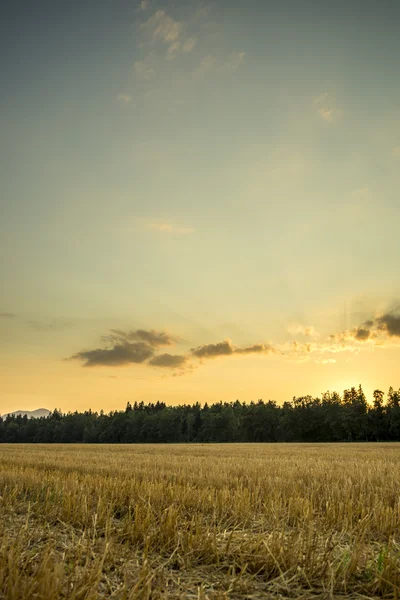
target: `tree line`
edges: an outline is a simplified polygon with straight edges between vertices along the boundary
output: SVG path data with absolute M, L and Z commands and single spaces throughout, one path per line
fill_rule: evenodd
M 343 391 L 342 395 L 335 392 L 328 392 L 317 398 L 310 396 L 295 397 L 281 405 L 272 400 L 244 403 L 239 401 L 200 405 L 200 404 L 169 406 L 162 402 L 145 404 L 141 402 L 127 405 L 125 409 L 108 413 L 88 411 L 63 414 L 60 410 L 54 410 L 49 416 L 36 419 L 12 415 L 0 420 L 0 442 L 11 443 L 174 443 L 197 442 L 313 442 L 400 441 L 400 389 L 396 392 L 391 386 L 386 398 L 381 390 L 374 390 L 372 401 L 368 402 L 361 386 Z

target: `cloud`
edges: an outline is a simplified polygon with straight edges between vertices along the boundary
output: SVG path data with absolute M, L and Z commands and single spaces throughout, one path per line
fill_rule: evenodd
M 195 232 L 195 229 L 190 227 L 178 227 L 168 223 L 150 223 L 147 228 L 164 233 L 189 234 Z
M 209 5 L 203 4 L 201 4 L 196 10 L 194 17 L 196 21 L 196 19 L 202 19 L 206 17 L 207 17 L 208 13 L 209 13 L 210 9 Z
M 172 336 L 165 332 L 161 332 L 154 330 L 149 330 L 139 329 L 126 332 L 119 329 L 111 329 L 111 335 L 103 336 L 102 340 L 106 342 L 116 343 L 117 342 L 128 342 L 139 341 L 144 342 L 155 348 L 171 345 L 179 341 L 179 338 Z
M 270 345 L 266 344 L 253 344 L 253 345 L 241 348 L 237 348 L 234 350 L 234 354 L 265 354 L 280 353 L 279 351 Z
M 158 348 L 172 345 L 178 342 L 179 338 L 162 331 L 140 329 L 129 331 L 123 331 L 119 329 L 111 329 L 109 334 L 100 339 L 110 347 L 82 351 L 71 356 L 69 360 L 80 360 L 84 362 L 84 367 L 105 366 L 123 366 L 131 364 L 140 364 L 145 363 L 151 366 L 155 366 L 175 368 L 183 366 L 188 358 L 181 356 L 168 354 L 154 355 Z
M 264 354 L 279 353 L 279 351 L 271 346 L 266 344 L 254 344 L 250 346 L 242 347 L 235 347 L 229 339 L 228 339 L 215 344 L 208 344 L 193 348 L 191 350 L 192 355 L 198 358 L 203 359 L 215 358 L 221 356 L 228 356 L 236 354 L 242 355 L 255 354 Z
M 310 342 L 302 343 L 294 341 L 287 345 L 281 345 L 281 354 L 288 359 L 300 363 L 306 362 L 312 360 L 318 364 L 330 364 L 337 361 L 329 355 L 346 352 L 359 353 L 360 349 L 354 342 L 354 340 L 344 341 L 330 335 L 328 339 L 322 342 Z
M 216 343 L 203 344 L 193 348 L 186 354 L 156 353 L 159 349 L 179 343 L 181 339 L 163 331 L 141 329 L 131 330 L 111 329 L 108 335 L 101 337 L 106 347 L 80 351 L 69 358 L 82 361 L 84 367 L 107 366 L 122 366 L 132 364 L 145 364 L 151 367 L 170 369 L 175 373 L 182 375 L 196 367 L 188 361 L 191 357 L 198 358 L 201 364 L 203 360 L 221 357 L 277 354 L 287 359 L 302 362 L 312 360 L 318 364 L 332 364 L 337 360 L 333 357 L 339 353 L 359 354 L 363 347 L 370 347 L 400 344 L 400 315 L 397 308 L 391 312 L 380 314 L 351 329 L 332 334 L 320 341 L 320 336 L 313 327 L 295 324 L 289 326 L 289 332 L 295 335 L 300 334 L 313 339 L 305 342 L 295 340 L 276 345 L 256 343 L 245 346 L 235 346 L 229 338 Z M 12 314 L 10 313 L 0 313 L 0 316 Z
M 318 111 L 319 114 L 323 120 L 329 123 L 332 122 L 335 110 L 332 108 L 320 108 Z
M 288 331 L 291 335 L 295 335 L 299 334 L 303 335 L 307 337 L 315 338 L 319 337 L 319 333 L 315 330 L 313 326 L 305 326 L 301 324 L 292 324 L 288 326 Z
M 392 153 L 394 157 L 399 158 L 400 158 L 400 146 L 397 146 L 393 148 Z
M 177 340 L 177 339 L 164 332 L 158 332 L 154 330 L 147 331 L 140 329 L 130 333 L 130 339 L 138 339 L 146 342 L 152 346 L 157 347 L 174 344 Z
M 400 315 L 397 316 L 392 314 L 386 314 L 378 318 L 377 317 L 378 328 L 387 332 L 390 337 L 400 337 Z
M 171 368 L 178 368 L 184 366 L 187 360 L 187 357 L 182 355 L 173 355 L 166 353 L 164 354 L 158 355 L 153 358 L 149 361 L 149 365 L 158 367 Z
M 233 354 L 234 348 L 230 340 L 226 340 L 215 344 L 208 344 L 200 346 L 196 348 L 191 349 L 192 354 L 198 358 L 214 358 L 220 356 L 225 356 Z
M 116 98 L 117 98 L 117 101 L 121 103 L 126 104 L 130 103 L 132 100 L 132 96 L 128 94 L 124 93 L 119 93 Z
M 167 57 L 169 60 L 175 58 L 175 57 L 177 53 L 181 48 L 181 44 L 178 40 L 170 45 L 167 51 Z
M 202 59 L 199 66 L 196 71 L 197 73 L 202 74 L 211 71 L 217 64 L 217 60 L 215 56 L 212 55 L 208 55 Z
M 334 102 L 326 91 L 313 99 L 313 104 L 317 107 L 317 111 L 319 115 L 325 122 L 330 123 L 334 120 L 333 119 L 337 112 L 336 108 L 334 108 Z
M 160 61 L 165 60 L 172 61 L 178 57 L 190 53 L 199 46 L 209 47 L 209 40 L 205 28 L 207 24 L 204 20 L 209 12 L 209 7 L 201 6 L 196 10 L 192 10 L 190 16 L 184 19 L 176 18 L 165 9 L 158 9 L 139 25 L 138 48 L 145 57 L 135 62 L 134 69 L 136 76 L 144 80 L 149 80 L 154 76 L 156 71 L 161 72 L 165 70 L 165 64 Z M 236 71 L 245 61 L 245 51 L 232 51 L 222 56 L 205 55 L 197 69 L 193 69 L 192 74 L 198 74 L 213 70 L 220 72 Z M 147 1 L 145 7 L 148 7 Z
M 154 349 L 145 342 L 130 343 L 126 341 L 121 343 L 116 343 L 111 349 L 97 349 L 79 352 L 72 356 L 71 359 L 82 360 L 85 367 L 102 366 L 120 366 L 134 363 L 139 364 L 144 362 L 154 354 Z
M 195 72 L 195 73 L 200 75 L 204 74 L 208 72 L 219 72 L 236 71 L 239 67 L 245 63 L 245 52 L 232 52 L 227 59 L 220 59 L 213 55 L 208 55 L 203 58 Z
M 231 70 L 235 70 L 240 66 L 244 64 L 245 60 L 245 52 L 241 51 L 242 52 L 232 52 L 225 66 L 229 69 Z
M 157 10 L 146 22 L 141 25 L 141 29 L 148 32 L 153 41 L 160 41 L 166 44 L 170 44 L 178 40 L 183 30 L 183 23 L 175 20 L 171 17 L 163 10 Z
M 168 47 L 166 57 L 169 61 L 175 58 L 178 52 L 188 53 L 192 51 L 196 44 L 196 39 L 192 37 L 188 38 L 188 39 L 181 41 L 178 40 L 174 42 Z
M 363 327 L 359 327 L 355 330 L 354 334 L 354 338 L 358 341 L 365 341 L 369 339 L 370 337 L 370 330 Z
M 393 338 L 400 338 L 400 316 L 394 312 L 388 312 L 377 316 L 348 331 L 343 331 L 337 334 L 333 334 L 328 337 L 329 342 L 347 348 L 353 344 L 358 345 L 368 343 L 377 346 L 382 346 L 389 342 L 393 344 Z
M 197 40 L 193 37 L 189 37 L 183 42 L 182 47 L 182 51 L 185 53 L 191 52 L 195 46 L 197 42 Z
M 146 11 L 149 7 L 149 0 L 141 0 L 138 10 L 141 11 Z
M 157 10 L 146 22 L 142 23 L 140 27 L 148 43 L 153 46 L 158 44 L 164 47 L 163 52 L 168 60 L 174 59 L 179 52 L 187 53 L 191 52 L 194 48 L 197 42 L 196 38 L 192 35 L 187 35 L 186 30 L 188 25 L 186 22 L 177 20 L 167 14 L 165 10 Z
M 328 98 L 328 93 L 326 92 L 323 93 L 313 99 L 313 103 L 316 105 L 318 105 L 325 102 Z
M 148 57 L 144 60 L 134 62 L 133 68 L 135 75 L 139 78 L 143 80 L 150 80 L 156 74 L 153 68 L 150 64 L 150 57 Z
M 3 313 L 0 313 L 0 318 L 8 319 L 12 319 L 17 318 L 17 315 L 12 313 L 5 312 L 1 312 Z
M 291 360 L 302 362 L 312 360 L 319 364 L 328 364 L 333 361 L 327 359 L 333 355 L 343 353 L 359 354 L 365 348 L 384 347 L 385 345 L 400 346 L 400 315 L 395 313 L 398 308 L 391 312 L 379 314 L 372 319 L 368 319 L 352 329 L 342 331 L 328 335 L 325 339 L 319 340 L 320 337 L 311 326 L 305 327 L 296 324 L 289 326 L 288 331 L 293 334 L 302 333 L 316 334 L 313 340 L 308 342 L 303 342 L 295 340 L 290 343 L 281 344 L 272 349 L 279 349 L 282 355 Z
M 386 339 L 396 337 L 400 337 L 400 315 L 396 314 L 393 311 L 376 316 L 373 320 L 369 320 L 365 322 L 360 326 L 352 330 L 351 334 L 356 340 L 361 341 L 371 340 L 378 344 L 382 344 Z

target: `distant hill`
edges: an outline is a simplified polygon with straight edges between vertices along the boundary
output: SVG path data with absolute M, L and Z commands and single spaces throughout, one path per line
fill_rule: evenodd
M 35 418 L 46 417 L 52 412 L 47 409 L 43 408 L 40 408 L 32 411 L 27 411 L 19 410 L 6 414 L 2 415 L 3 419 L 10 415 L 18 416 L 19 415 L 23 416 L 27 415 L 28 418 Z

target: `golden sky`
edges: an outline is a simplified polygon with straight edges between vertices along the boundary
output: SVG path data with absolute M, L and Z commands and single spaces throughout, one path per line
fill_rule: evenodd
M 362 0 L 317 3 L 312 0 L 227 2 L 74 2 L 56 8 L 48 1 L 10 5 L 0 27 L 0 60 L 2 64 L 0 195 L 0 413 L 41 407 L 68 410 L 121 408 L 129 401 L 201 402 L 267 399 L 283 400 L 362 384 L 367 392 L 399 386 L 400 332 L 400 295 L 398 234 L 400 174 L 399 2 Z

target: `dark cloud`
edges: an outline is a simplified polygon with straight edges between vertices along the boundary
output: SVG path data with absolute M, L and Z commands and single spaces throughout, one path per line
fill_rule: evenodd
M 397 316 L 392 314 L 387 314 L 382 316 L 377 319 L 378 328 L 386 331 L 389 336 L 393 336 L 400 337 L 400 315 Z
M 175 368 L 181 367 L 187 362 L 187 357 L 182 355 L 173 355 L 167 353 L 156 356 L 149 361 L 149 365 L 158 367 Z
M 358 327 L 354 332 L 354 338 L 359 341 L 365 341 L 369 339 L 371 333 L 369 329 L 362 327 Z
M 245 347 L 234 347 L 230 339 L 216 344 L 211 344 L 200 346 L 191 350 L 192 354 L 198 358 L 215 358 L 219 356 L 227 356 L 237 354 L 241 354 L 241 355 L 262 353 L 266 354 L 278 352 L 272 346 L 264 344 L 256 344 Z
M 214 358 L 219 356 L 223 356 L 232 355 L 234 352 L 234 348 L 230 340 L 226 340 L 215 344 L 209 344 L 201 346 L 191 349 L 192 354 L 198 358 Z
M 364 322 L 350 331 L 344 331 L 338 334 L 330 335 L 329 337 L 330 341 L 345 344 L 349 341 L 353 340 L 357 342 L 363 342 L 372 341 L 379 345 L 381 345 L 385 338 L 396 337 L 400 337 L 400 314 L 397 314 L 400 307 L 396 308 L 392 311 Z
M 101 366 L 120 366 L 130 364 L 138 364 L 143 363 L 154 355 L 154 349 L 145 342 L 141 342 L 133 343 L 126 342 L 115 344 L 111 349 L 97 349 L 79 352 L 70 358 L 84 361 L 84 367 Z
M 153 330 L 149 331 L 143 330 L 138 330 L 133 333 L 137 336 L 136 339 L 143 341 L 154 347 L 165 346 L 174 344 L 177 340 L 177 339 L 164 332 L 158 332 Z
M 0 318 L 11 319 L 15 318 L 18 316 L 15 314 L 6 312 L 2 312 L 1 314 L 0 312 Z
M 83 361 L 85 367 L 104 366 L 119 366 L 133 364 L 141 364 L 145 363 L 149 366 L 170 369 L 175 373 L 179 370 L 181 375 L 194 368 L 189 362 L 190 355 L 174 354 L 168 353 L 156 354 L 159 347 L 172 345 L 180 339 L 161 331 L 140 329 L 129 331 L 118 329 L 111 329 L 109 334 L 101 338 L 107 347 L 81 351 L 73 355 L 70 359 Z M 207 344 L 190 349 L 191 355 L 201 359 L 210 359 L 220 356 L 279 353 L 279 351 L 269 345 L 259 343 L 242 347 L 236 347 L 227 339 L 215 344 Z
M 255 344 L 250 346 L 242 348 L 236 348 L 234 351 L 235 354 L 250 354 L 263 353 L 267 354 L 272 353 L 277 353 L 276 349 L 271 346 L 267 344 Z
M 171 345 L 180 340 L 164 332 L 160 332 L 153 330 L 147 331 L 149 330 L 140 329 L 126 332 L 119 329 L 111 329 L 111 334 L 103 337 L 103 341 L 119 342 L 123 341 L 130 342 L 136 341 L 146 343 L 154 348 Z
M 185 363 L 186 357 L 177 355 L 165 354 L 154 357 L 156 351 L 159 347 L 172 345 L 180 339 L 161 331 L 140 329 L 129 331 L 124 331 L 120 329 L 111 329 L 109 334 L 100 338 L 109 347 L 82 351 L 72 356 L 71 359 L 81 360 L 84 361 L 84 366 L 118 366 L 130 364 L 138 364 L 147 362 L 148 365 L 174 368 L 181 366 Z

